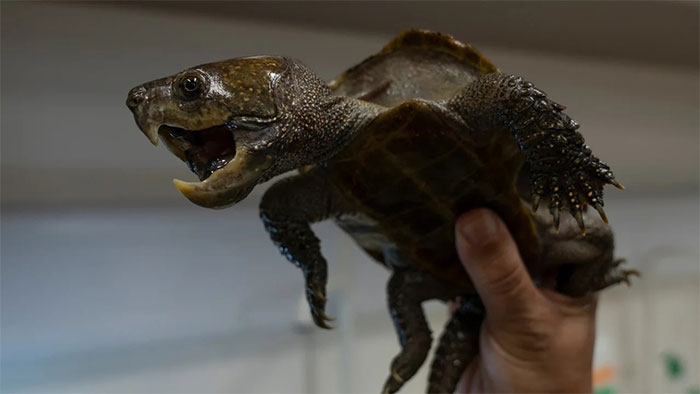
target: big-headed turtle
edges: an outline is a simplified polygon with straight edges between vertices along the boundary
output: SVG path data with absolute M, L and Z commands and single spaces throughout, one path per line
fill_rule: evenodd
M 593 155 L 579 132 L 577 124 L 540 90 L 520 77 L 502 73 L 476 50 L 445 35 L 426 31 L 408 30 L 389 43 L 384 49 L 352 68 L 327 85 L 296 59 L 269 56 L 241 58 L 201 65 L 132 89 L 127 101 L 139 127 L 155 145 L 159 139 L 202 180 L 194 183 L 175 180 L 176 187 L 196 204 L 213 209 L 232 205 L 246 197 L 255 185 L 287 171 L 301 169 L 300 174 L 278 181 L 264 195 L 260 209 L 265 227 L 283 254 L 304 272 L 307 297 L 315 324 L 327 329 L 325 308 L 326 264 L 309 223 L 333 218 L 373 258 L 393 271 L 388 286 L 388 303 L 403 350 L 393 359 L 384 392 L 394 392 L 420 368 L 431 346 L 431 335 L 421 307 L 423 300 L 462 300 L 442 334 L 431 372 L 429 392 L 450 392 L 473 354 L 483 313 L 471 282 L 455 255 L 453 228 L 458 215 L 475 207 L 489 207 L 499 214 L 512 232 L 532 277 L 541 283 L 553 283 L 559 291 L 576 297 L 626 280 L 631 271 L 622 270 L 613 258 L 613 238 L 602 209 L 604 184 L 619 186 L 608 167 Z M 575 221 L 565 217 L 559 232 L 560 210 L 568 210 Z M 587 206 L 595 208 L 602 219 L 588 214 Z M 536 207 L 546 200 L 549 212 Z

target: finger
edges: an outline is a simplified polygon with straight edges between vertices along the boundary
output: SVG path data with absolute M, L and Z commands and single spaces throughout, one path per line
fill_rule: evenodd
M 527 310 L 535 304 L 538 293 L 520 257 L 517 247 L 505 225 L 496 214 L 487 209 L 477 209 L 464 214 L 456 222 L 456 241 L 457 251 L 461 261 L 471 278 L 489 314 L 494 318 L 500 316 L 507 317 Z

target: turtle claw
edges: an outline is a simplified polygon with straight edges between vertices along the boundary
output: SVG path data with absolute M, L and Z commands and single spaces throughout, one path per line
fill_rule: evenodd
M 403 385 L 406 381 L 396 370 L 392 369 L 391 374 L 386 381 L 382 389 L 382 394 L 391 394 L 397 392 Z
M 312 292 L 314 297 L 320 301 L 324 302 L 326 301 L 326 297 L 323 291 L 319 290 L 315 290 Z
M 334 328 L 326 323 L 335 319 L 328 317 L 325 313 L 325 306 L 326 300 L 325 291 L 321 289 L 312 289 L 311 287 L 307 287 L 307 299 L 310 307 L 313 320 L 318 327 L 326 329 L 331 329 Z
M 634 269 L 628 269 L 630 270 L 616 268 L 609 272 L 605 279 L 597 288 L 601 289 L 617 284 L 621 283 L 625 283 L 628 287 L 631 286 L 631 277 L 634 276 L 639 277 L 641 276 L 640 272 Z
M 553 226 L 557 231 L 560 220 L 559 216 L 561 210 L 567 210 L 575 219 L 581 231 L 581 235 L 585 236 L 586 232 L 583 218 L 583 214 L 589 205 L 596 209 L 604 223 L 608 224 L 608 219 L 603 209 L 603 187 L 607 182 L 619 188 L 623 188 L 614 178 L 609 170 L 603 168 L 599 173 L 594 174 L 589 171 L 580 170 L 573 173 L 566 171 L 556 175 L 541 175 L 535 179 L 532 186 L 533 202 L 533 211 L 544 197 L 549 199 L 549 210 L 553 217 Z
M 320 328 L 330 330 L 334 329 L 334 327 L 327 324 L 328 323 L 315 321 L 316 326 Z
M 403 385 L 405 381 L 396 371 L 392 370 L 391 374 L 385 383 L 382 389 L 382 394 L 391 394 L 397 392 Z
M 597 204 L 592 204 L 596 210 L 599 214 L 601 218 L 605 224 L 609 224 L 608 218 L 607 218 L 606 214 L 601 205 L 596 203 Z
M 333 329 L 333 327 L 327 324 L 329 322 L 335 319 L 328 317 L 325 313 L 324 309 L 324 305 L 312 304 L 311 307 L 311 312 L 312 318 L 315 324 L 319 327 L 325 329 Z
M 620 266 L 625 264 L 628 261 L 624 258 L 620 258 L 615 260 L 614 260 L 611 266 L 612 268 L 616 268 Z
M 623 276 L 621 280 L 627 287 L 631 287 L 631 283 L 630 276 L 635 276 L 639 277 L 640 275 L 638 271 L 634 270 L 628 270 L 624 271 Z
M 319 327 L 325 329 L 333 329 L 334 327 L 327 324 L 327 322 L 333 320 L 327 316 L 322 312 L 319 313 L 321 314 L 314 313 L 312 310 L 312 317 L 314 321 L 315 324 Z
M 560 217 L 560 212 L 558 207 L 555 207 L 553 210 L 552 214 L 553 216 L 553 225 L 556 232 L 558 233 L 559 229 Z
M 585 224 L 584 223 L 581 211 L 576 211 L 575 216 L 575 218 L 579 227 L 581 231 L 581 236 L 585 236 L 586 234 Z
M 607 271 L 601 278 L 595 278 L 591 285 L 590 290 L 595 291 L 599 291 L 608 287 L 622 283 L 624 283 L 628 286 L 631 286 L 631 278 L 635 276 L 640 277 L 641 276 L 640 272 L 634 269 L 625 269 L 621 267 L 627 261 L 624 259 L 616 259 L 609 264 Z
M 621 190 L 623 190 L 626 188 L 616 180 L 614 179 L 610 179 L 609 182 L 612 185 L 617 188 Z
M 611 272 L 609 275 L 613 282 L 615 281 L 625 283 L 628 287 L 631 286 L 631 282 L 630 278 L 634 276 L 637 277 L 641 277 L 641 273 L 635 269 L 624 269 L 618 268 L 625 263 L 626 263 L 626 259 L 619 259 L 614 261 Z
M 537 194 L 535 194 L 533 200 L 532 207 L 532 211 L 535 212 L 536 212 L 539 206 L 539 204 L 541 200 L 541 195 Z

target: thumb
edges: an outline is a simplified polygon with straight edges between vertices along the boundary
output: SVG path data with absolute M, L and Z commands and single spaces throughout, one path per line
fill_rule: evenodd
M 495 213 L 487 209 L 476 209 L 461 216 L 456 222 L 456 245 L 458 254 L 486 308 L 489 315 L 496 319 L 503 318 L 507 320 L 514 314 L 522 314 L 535 304 L 538 292 L 527 271 L 521 259 L 516 245 L 506 226 Z

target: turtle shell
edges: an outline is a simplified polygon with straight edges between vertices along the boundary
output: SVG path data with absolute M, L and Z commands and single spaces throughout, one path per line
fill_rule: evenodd
M 327 163 L 334 183 L 357 211 L 371 218 L 379 230 L 408 261 L 444 280 L 462 287 L 472 287 L 471 282 L 458 260 L 454 245 L 454 224 L 458 216 L 468 210 L 479 207 L 489 207 L 501 216 L 513 234 L 526 264 L 531 267 L 539 259 L 540 247 L 531 213 L 522 203 L 517 184 L 523 158 L 515 142 L 506 130 L 486 130 L 476 138 L 469 138 L 463 125 L 442 113 L 432 101 L 448 98 L 483 73 L 498 71 L 491 63 L 472 48 L 444 35 L 412 29 L 399 36 L 380 52 L 347 71 L 330 84 L 335 93 L 357 97 L 393 108 L 380 115 L 362 131 L 360 135 Z M 376 258 L 377 251 L 365 249 Z M 349 231 L 356 239 L 361 238 Z
M 429 31 L 412 29 L 404 32 L 385 46 L 382 50 L 349 69 L 328 84 L 336 95 L 352 97 L 389 107 L 395 106 L 410 98 L 422 98 L 428 100 L 438 100 L 450 98 L 466 85 L 483 74 L 499 71 L 491 62 L 468 44 L 464 44 L 447 35 Z

